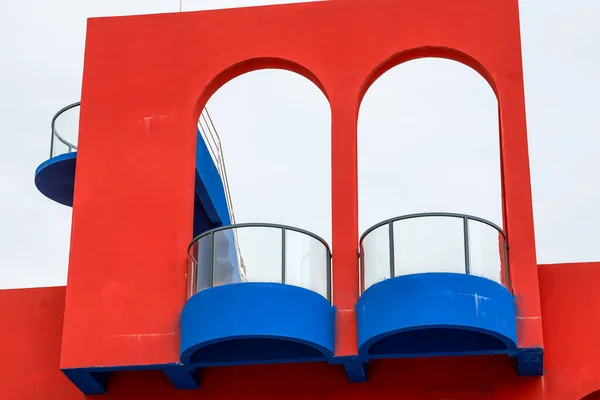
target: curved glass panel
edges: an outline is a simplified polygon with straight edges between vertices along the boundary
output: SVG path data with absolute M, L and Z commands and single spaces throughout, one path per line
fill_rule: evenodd
M 238 224 L 215 229 L 201 235 L 193 241 L 189 248 L 188 297 L 205 289 L 228 284 L 247 282 L 267 282 L 280 283 L 302 287 L 314 291 L 331 300 L 331 252 L 326 242 L 317 236 L 297 228 L 272 224 Z
M 363 291 L 379 281 L 403 275 L 432 272 L 447 272 L 477 275 L 500 283 L 510 289 L 508 268 L 507 249 L 505 236 L 501 229 L 488 221 L 467 215 L 447 213 L 425 213 L 394 218 L 378 224 L 366 231 L 360 239 L 361 251 L 360 273 Z
M 363 290 L 383 280 L 391 277 L 390 250 L 389 242 L 390 244 L 389 225 L 386 224 L 373 230 L 361 242 L 361 247 L 360 251 L 361 257 L 361 269 Z
M 70 153 L 77 150 L 77 143 L 79 124 L 79 119 L 80 103 L 74 103 L 59 110 L 52 120 L 52 133 L 50 158 L 57 156 L 61 154 Z
M 494 228 L 484 223 L 473 220 L 468 220 L 470 267 L 471 274 L 484 277 L 502 284 L 507 285 L 506 274 L 505 244 L 504 236 Z
M 393 222 L 395 276 L 427 272 L 448 272 L 463 273 L 465 269 L 465 260 L 463 228 L 463 223 L 461 219 L 445 217 L 427 217 L 423 218 L 402 220 Z

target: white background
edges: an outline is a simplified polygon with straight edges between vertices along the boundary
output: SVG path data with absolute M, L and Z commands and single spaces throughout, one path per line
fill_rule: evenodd
M 35 168 L 48 157 L 51 118 L 58 109 L 80 99 L 86 17 L 179 11 L 180 0 L 149 0 L 57 1 L 0 1 L 0 140 L 0 288 L 64 285 L 66 281 L 71 210 L 42 197 L 33 184 Z M 359 126 L 360 232 L 382 219 L 412 212 L 451 211 L 474 214 L 500 223 L 500 201 L 496 99 L 485 81 L 473 71 L 452 61 L 427 59 L 405 63 L 382 76 L 368 92 L 361 108 Z M 600 185 L 596 177 L 600 168 L 600 114 L 597 94 L 600 90 L 600 3 L 596 0 L 520 0 L 528 125 L 538 263 L 600 260 Z M 330 118 L 327 100 L 313 84 L 301 77 L 285 71 L 257 71 L 230 81 L 207 104 L 223 141 L 234 206 L 238 222 L 280 222 L 311 230 L 330 241 Z M 285 3 L 289 1 L 183 0 L 183 11 L 251 5 Z

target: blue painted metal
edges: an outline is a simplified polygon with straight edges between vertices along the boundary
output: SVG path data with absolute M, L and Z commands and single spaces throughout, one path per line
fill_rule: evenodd
M 358 327 L 359 355 L 365 358 L 378 358 L 509 353 L 516 348 L 516 319 L 514 298 L 506 288 L 495 282 L 478 276 L 450 273 L 421 273 L 387 279 L 372 286 L 363 293 L 356 306 Z
M 177 363 L 171 364 L 155 364 L 135 366 L 119 366 L 79 368 L 67 369 L 62 369 L 62 371 L 67 377 L 80 391 L 86 395 L 97 395 L 106 393 L 111 373 L 121 371 L 140 371 L 145 370 L 162 371 L 167 377 L 176 389 L 181 390 L 199 389 L 200 374 L 196 369 Z
M 199 197 L 204 208 L 212 224 L 216 226 L 230 225 L 232 222 L 230 218 L 225 192 L 222 179 L 210 154 L 207 146 L 199 130 L 197 136 L 196 163 L 196 193 Z
M 364 382 L 368 380 L 366 366 L 366 364 L 359 361 L 355 361 L 353 362 L 347 362 L 343 364 L 347 375 L 350 382 L 353 383 Z
M 528 348 L 524 349 L 519 349 L 514 355 L 517 359 L 517 368 L 519 376 L 540 376 L 544 375 L 543 360 L 544 356 L 544 352 L 543 348 Z
M 90 371 L 86 369 L 62 369 L 63 372 L 67 377 L 83 394 L 88 395 L 105 394 L 107 389 L 108 384 L 109 372 L 107 371 Z
M 191 297 L 184 307 L 181 319 L 181 362 L 186 365 L 205 366 L 307 361 L 327 360 L 333 356 L 334 348 L 334 309 L 324 297 L 307 289 L 275 283 L 243 283 L 220 286 L 204 290 Z
M 46 161 L 39 165 L 35 172 L 35 185 L 41 193 L 52 200 L 64 205 L 71 207 L 73 202 L 74 183 L 76 164 L 76 152 L 71 152 L 54 157 Z

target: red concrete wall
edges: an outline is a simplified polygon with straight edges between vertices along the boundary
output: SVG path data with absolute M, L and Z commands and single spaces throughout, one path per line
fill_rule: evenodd
M 79 391 L 58 368 L 59 363 L 66 287 L 51 287 L 46 288 L 7 290 L 0 290 L 0 398 L 9 400 L 64 399 L 77 399 L 82 397 Z
M 120 372 L 113 375 L 107 394 L 98 398 L 109 400 L 266 399 L 336 399 L 453 400 L 578 400 L 600 388 L 600 323 L 600 302 L 597 295 L 597 285 L 600 280 L 600 263 L 545 265 L 539 267 L 545 339 L 546 373 L 544 377 L 517 377 L 514 361 L 503 356 L 488 357 L 382 360 L 369 364 L 369 382 L 357 384 L 349 383 L 342 367 L 316 363 L 288 365 L 209 368 L 202 370 L 201 389 L 194 391 L 175 391 L 161 372 Z M 65 287 L 0 291 L 0 398 L 14 400 L 74 400 L 85 398 L 58 370 Z
M 446 57 L 462 62 L 483 74 L 498 95 L 499 105 L 504 197 L 504 222 L 511 248 L 509 255 L 513 286 L 518 308 L 518 338 L 520 347 L 544 346 L 536 266 L 529 173 L 517 0 L 333 0 L 324 2 L 244 9 L 93 19 L 88 22 L 82 97 L 77 171 L 74 200 L 72 237 L 61 358 L 61 367 L 140 365 L 178 361 L 179 316 L 185 300 L 186 248 L 191 237 L 195 139 L 195 123 L 202 107 L 216 90 L 233 77 L 252 70 L 271 67 L 291 70 L 306 76 L 322 89 L 330 102 L 332 113 L 332 169 L 333 297 L 337 312 L 336 356 L 357 354 L 354 306 L 358 297 L 358 258 L 357 119 L 361 98 L 375 78 L 399 63 L 419 57 Z

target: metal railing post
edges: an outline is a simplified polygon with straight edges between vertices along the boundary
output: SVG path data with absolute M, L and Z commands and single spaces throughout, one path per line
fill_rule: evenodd
M 215 287 L 214 286 L 214 278 L 215 256 L 215 245 L 214 232 L 211 232 L 209 242 L 210 242 L 209 261 L 208 281 L 209 288 Z
M 329 301 L 331 305 L 333 305 L 332 290 L 332 266 L 331 268 L 332 260 L 332 255 L 328 248 L 326 248 L 326 270 L 327 268 L 326 275 L 326 283 L 327 285 L 326 290 L 327 298 Z
M 464 217 L 463 218 L 463 224 L 464 242 L 465 264 L 465 273 L 470 276 L 470 254 L 469 241 L 469 237 L 468 218 Z
M 282 230 L 282 235 L 281 239 L 282 245 L 281 251 L 282 259 L 282 282 L 280 283 L 285 284 L 286 282 L 286 229 L 282 227 L 281 232 Z
M 395 258 L 394 235 L 393 224 L 396 222 L 410 219 L 428 217 L 449 217 L 462 219 L 463 223 L 463 236 L 464 254 L 465 274 L 471 275 L 471 257 L 469 223 L 472 221 L 478 222 L 488 226 L 496 230 L 502 238 L 504 247 L 503 254 L 499 255 L 505 260 L 506 269 L 505 274 L 506 283 L 505 286 L 512 292 L 510 280 L 510 266 L 508 252 L 508 240 L 502 229 L 497 225 L 485 219 L 470 215 L 464 214 L 445 212 L 431 212 L 411 214 L 387 219 L 376 224 L 367 229 L 361 236 L 359 240 L 359 274 L 360 290 L 362 294 L 367 289 L 365 281 L 365 252 L 363 243 L 367 236 L 379 228 L 388 225 L 389 229 L 389 236 L 388 241 L 390 261 L 390 278 L 396 277 L 395 268 Z
M 325 264 L 326 294 L 321 290 L 314 290 L 324 297 L 332 304 L 332 273 L 331 264 L 332 256 L 330 248 L 327 242 L 322 238 L 315 234 L 305 230 L 285 225 L 270 223 L 241 223 L 219 227 L 205 232 L 195 237 L 188 246 L 188 257 L 194 257 L 190 253 L 201 240 L 209 240 L 210 248 L 206 261 L 209 265 L 208 276 L 208 287 L 214 287 L 216 276 L 216 243 L 215 236 L 218 232 L 225 231 L 236 231 L 241 228 L 275 228 L 281 230 L 281 255 L 282 283 L 286 285 L 287 279 L 287 243 L 288 231 L 296 232 L 309 237 L 319 242 L 325 250 L 326 256 Z M 310 290 L 310 285 L 303 286 L 303 282 L 300 286 Z M 238 243 L 233 243 L 237 248 L 239 248 Z M 322 267 L 321 263 L 318 267 Z
M 389 223 L 389 239 L 388 237 L 389 243 L 389 248 L 390 268 L 390 278 L 394 278 L 395 276 L 395 257 L 394 238 L 394 234 L 393 221 Z
M 511 280 L 510 277 L 509 265 L 508 254 L 508 242 L 506 238 L 503 238 L 503 252 L 505 267 L 506 282 L 506 286 L 512 294 Z

